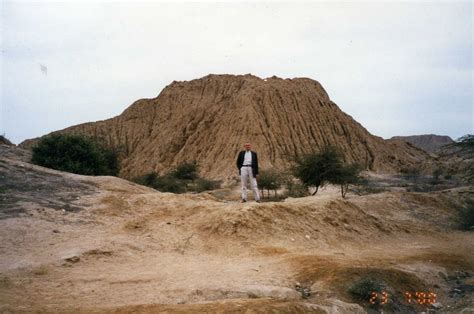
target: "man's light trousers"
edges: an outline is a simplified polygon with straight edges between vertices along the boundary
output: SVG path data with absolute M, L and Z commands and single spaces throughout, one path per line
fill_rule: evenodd
M 251 186 L 254 196 L 255 200 L 260 200 L 257 184 L 256 178 L 253 177 L 252 168 L 250 167 L 241 167 L 241 178 L 242 194 L 242 198 L 243 200 L 247 200 L 247 183 L 249 178 Z

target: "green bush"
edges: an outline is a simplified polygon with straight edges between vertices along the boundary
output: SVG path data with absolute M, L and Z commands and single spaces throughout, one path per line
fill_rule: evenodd
M 135 178 L 133 181 L 139 184 L 151 187 L 154 187 L 154 185 L 158 177 L 158 174 L 155 172 L 151 172 L 147 174 L 140 177 Z
M 143 176 L 135 178 L 133 181 L 139 184 L 145 185 L 153 188 L 162 192 L 178 193 L 182 193 L 186 192 L 186 183 L 182 180 L 176 178 L 170 175 L 160 176 L 155 172 L 151 172 Z
M 118 155 L 116 151 L 105 147 L 92 138 L 80 135 L 68 134 L 54 134 L 45 137 L 39 141 L 37 145 L 33 148 L 32 162 L 38 165 L 58 170 L 87 175 L 117 175 L 119 171 Z
M 133 179 L 134 182 L 151 187 L 162 192 L 183 193 L 191 191 L 200 192 L 216 189 L 220 187 L 221 183 L 220 181 L 214 181 L 199 177 L 197 172 L 198 166 L 196 162 L 184 162 L 166 174 L 162 176 L 155 172 L 151 172 L 142 176 Z
M 177 166 L 170 174 L 176 178 L 182 180 L 189 180 L 193 181 L 199 177 L 198 174 L 198 166 L 195 160 L 194 162 L 184 162 L 178 165 Z

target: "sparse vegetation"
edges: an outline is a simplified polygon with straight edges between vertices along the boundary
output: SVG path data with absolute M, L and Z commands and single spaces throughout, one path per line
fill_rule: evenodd
M 177 193 L 194 192 L 201 192 L 216 189 L 220 187 L 221 183 L 220 181 L 214 181 L 199 177 L 198 172 L 198 163 L 194 162 L 185 162 L 179 165 L 166 174 L 161 176 L 155 172 L 151 172 L 145 175 L 135 178 L 133 181 L 140 184 L 148 186 L 163 192 Z
M 33 149 L 32 162 L 38 165 L 58 170 L 86 175 L 117 175 L 119 171 L 118 155 L 117 151 L 103 146 L 94 139 L 85 136 L 69 134 L 54 134 L 41 139 Z

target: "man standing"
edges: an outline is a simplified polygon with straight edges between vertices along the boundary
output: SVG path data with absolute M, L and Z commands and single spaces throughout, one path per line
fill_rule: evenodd
M 259 203 L 260 201 L 259 193 L 256 179 L 258 175 L 258 161 L 257 154 L 253 151 L 251 151 L 251 143 L 244 143 L 245 150 L 240 152 L 237 159 L 237 165 L 241 179 L 242 193 L 242 202 L 247 202 L 247 179 L 250 179 L 250 183 L 253 191 L 255 200 Z

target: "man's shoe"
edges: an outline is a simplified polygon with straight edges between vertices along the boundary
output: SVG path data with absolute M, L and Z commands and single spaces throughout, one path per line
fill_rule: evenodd
M 257 203 L 260 203 L 260 200 L 256 200 Z
M 243 198 L 241 202 L 244 203 L 248 201 L 244 199 Z

